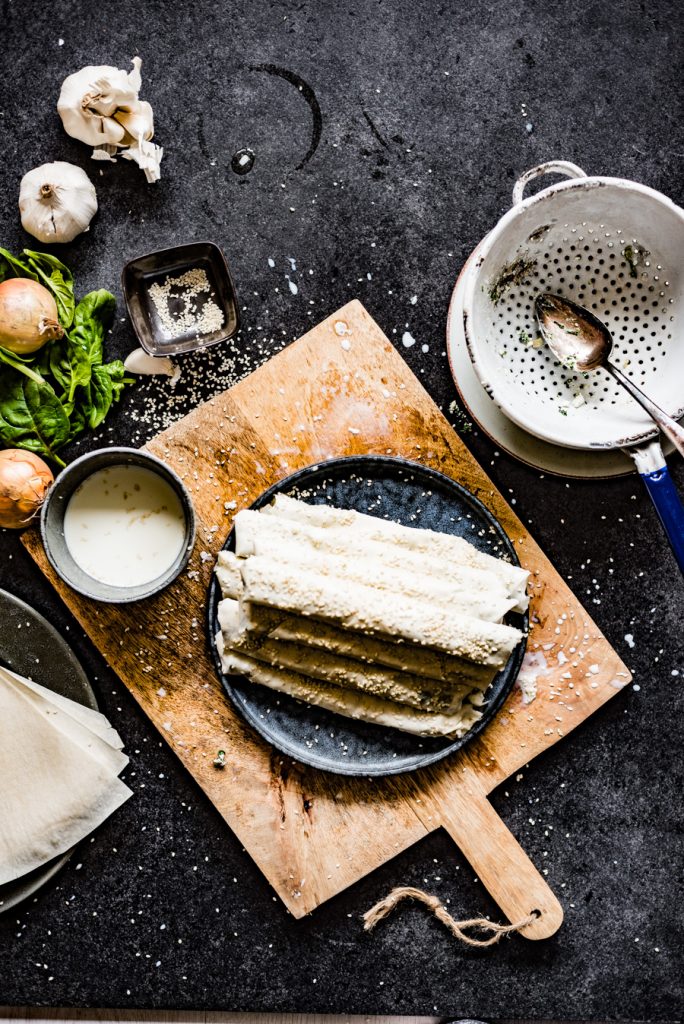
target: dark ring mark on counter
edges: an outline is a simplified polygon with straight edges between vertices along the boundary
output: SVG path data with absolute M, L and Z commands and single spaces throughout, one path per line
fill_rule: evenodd
M 198 122 L 197 126 L 198 140 L 201 152 L 205 159 L 210 160 L 210 155 L 207 144 L 205 130 L 204 112 L 201 109 L 198 113 Z
M 376 139 L 385 149 L 389 149 L 389 145 L 365 109 L 362 108 L 362 113 L 369 127 L 371 132 Z
M 308 150 L 296 169 L 302 169 L 308 161 L 312 158 L 318 147 L 322 133 L 323 121 L 321 108 L 313 89 L 307 82 L 294 72 L 273 64 L 261 64 L 259 65 L 250 65 L 249 69 L 253 71 L 260 71 L 275 76 L 280 77 L 294 85 L 301 94 L 310 108 L 313 120 L 311 142 Z

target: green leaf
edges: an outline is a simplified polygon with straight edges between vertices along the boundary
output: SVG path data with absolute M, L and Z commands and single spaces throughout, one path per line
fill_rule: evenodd
M 90 383 L 92 372 L 92 367 L 87 354 L 80 347 L 76 345 L 69 338 L 67 355 L 68 359 L 69 373 L 71 383 L 69 391 L 70 398 L 73 399 L 76 387 L 87 387 Z M 52 372 L 56 377 L 56 368 L 53 368 Z M 59 365 L 63 369 L 63 363 Z
M 106 364 L 93 366 L 90 383 L 84 394 L 84 398 L 80 406 L 87 419 L 88 426 L 93 429 L 99 426 L 105 418 L 114 402 L 119 400 L 125 386 L 133 382 L 132 378 L 126 377 L 123 363 L 119 359 Z
M 87 415 L 82 407 L 77 406 L 72 411 L 70 415 L 70 431 L 68 441 L 71 442 L 86 430 L 88 425 Z
M 4 363 L 37 382 L 41 382 L 43 378 L 40 373 L 38 367 L 32 369 L 31 362 L 35 362 L 34 356 L 22 356 L 0 346 L 0 362 Z
M 78 387 L 87 387 L 90 382 L 91 374 L 91 365 L 86 353 L 66 336 L 47 346 L 42 350 L 45 354 L 41 362 L 41 368 L 44 375 L 52 377 L 53 381 L 53 386 L 68 414 L 73 410 L 76 397 L 76 391 Z
M 108 412 L 114 399 L 114 390 L 112 378 L 103 366 L 94 366 L 89 391 L 91 406 L 88 421 L 90 428 L 94 429 L 101 424 Z
M 74 317 L 75 303 L 73 276 L 70 270 L 57 258 L 48 254 L 25 249 L 23 253 L 28 259 L 29 267 L 38 275 L 35 280 L 40 280 L 53 293 L 57 305 L 59 321 L 64 328 L 70 328 Z
M 17 257 L 13 256 L 8 250 L 0 247 L 0 279 L 20 277 L 28 277 L 34 280 L 39 280 L 36 272 L 31 269 L 28 264 Z
M 23 448 L 47 457 L 62 465 L 62 461 L 55 452 L 68 440 L 70 431 L 69 419 L 52 387 L 44 381 L 40 383 L 30 379 L 13 369 L 6 369 L 0 376 L 0 440 L 5 446 Z
M 114 400 L 118 400 L 121 393 L 126 385 L 132 384 L 136 381 L 134 377 L 127 377 L 125 367 L 122 361 L 117 359 L 102 365 L 99 369 L 102 373 L 106 373 L 111 378 L 114 395 Z
M 69 333 L 73 343 L 83 349 L 87 354 L 92 366 L 102 363 L 105 334 L 113 319 L 116 303 L 114 296 L 103 288 L 89 293 L 79 302 L 75 309 L 72 328 Z

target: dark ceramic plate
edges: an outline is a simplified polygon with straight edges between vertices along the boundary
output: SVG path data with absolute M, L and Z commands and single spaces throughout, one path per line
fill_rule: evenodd
M 212 242 L 194 242 L 152 252 L 129 261 L 122 271 L 122 286 L 128 313 L 137 336 L 143 348 L 152 356 L 172 356 L 211 346 L 231 338 L 236 334 L 239 326 L 239 315 L 237 297 L 224 252 Z M 162 284 L 168 276 L 176 277 L 195 268 L 205 270 L 211 289 L 211 297 L 224 313 L 224 324 L 220 329 L 197 337 L 196 330 L 190 329 L 177 337 L 170 338 L 162 323 L 148 289 L 155 283 Z M 182 299 L 170 299 L 169 306 L 172 313 L 183 312 Z M 201 294 L 195 301 L 201 306 L 205 299 Z
M 381 776 L 409 771 L 435 762 L 457 750 L 480 733 L 502 705 L 516 678 L 525 652 L 522 642 L 488 688 L 483 716 L 465 737 L 457 740 L 417 737 L 389 728 L 354 721 L 247 682 L 243 677 L 223 675 L 214 637 L 218 630 L 217 611 L 221 593 L 214 577 L 209 589 L 208 612 L 209 641 L 216 667 L 228 696 L 246 719 L 270 744 L 302 763 L 343 775 Z M 359 456 L 328 461 L 297 472 L 266 491 L 251 507 L 257 509 L 269 503 L 276 493 L 285 493 L 314 504 L 329 504 L 382 517 L 386 516 L 403 524 L 466 537 L 476 548 L 519 564 L 516 553 L 503 528 L 479 500 L 462 487 L 441 474 L 405 460 L 371 456 Z M 510 614 L 505 621 L 527 631 L 528 615 Z M 232 551 L 234 542 L 232 531 L 224 546 Z
M 19 599 L 0 589 L 0 619 L 2 626 L 0 633 L 0 664 L 52 690 L 89 708 L 98 710 L 95 695 L 82 668 L 68 645 L 43 616 Z M 69 858 L 73 851 L 69 851 L 13 882 L 0 885 L 0 913 L 5 912 L 33 894 L 50 880 Z

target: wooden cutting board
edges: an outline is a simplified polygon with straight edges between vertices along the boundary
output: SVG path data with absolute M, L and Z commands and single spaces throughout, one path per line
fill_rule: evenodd
M 108 606 L 79 597 L 57 578 L 47 562 L 36 529 L 23 535 L 26 547 L 107 660 L 245 846 L 292 914 L 301 917 L 440 826 L 449 832 L 510 921 L 519 920 L 537 909 L 541 915 L 521 933 L 532 939 L 544 938 L 559 928 L 563 911 L 543 878 L 490 805 L 487 794 L 541 752 L 560 740 L 629 682 L 631 676 L 619 658 L 363 306 L 354 300 L 229 390 L 207 402 L 155 438 L 147 447 L 174 467 L 193 494 L 198 520 L 198 539 L 189 570 L 161 595 L 136 605 Z M 531 629 L 524 671 L 537 685 L 537 696 L 526 705 L 519 687 L 481 737 L 445 762 L 414 774 L 373 781 L 335 776 L 297 765 L 269 747 L 242 721 L 225 698 L 209 657 L 205 633 L 205 600 L 214 558 L 231 528 L 232 516 L 277 480 L 302 467 L 328 458 L 363 453 L 403 456 L 443 472 L 476 493 L 505 527 L 532 579 Z M 227 766 L 221 770 L 212 765 L 218 748 L 227 751 Z

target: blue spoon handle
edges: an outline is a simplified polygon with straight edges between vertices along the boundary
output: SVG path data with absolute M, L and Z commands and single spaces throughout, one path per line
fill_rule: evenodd
M 659 468 L 650 472 L 640 474 L 664 529 L 679 567 L 684 575 L 684 509 L 666 464 Z

